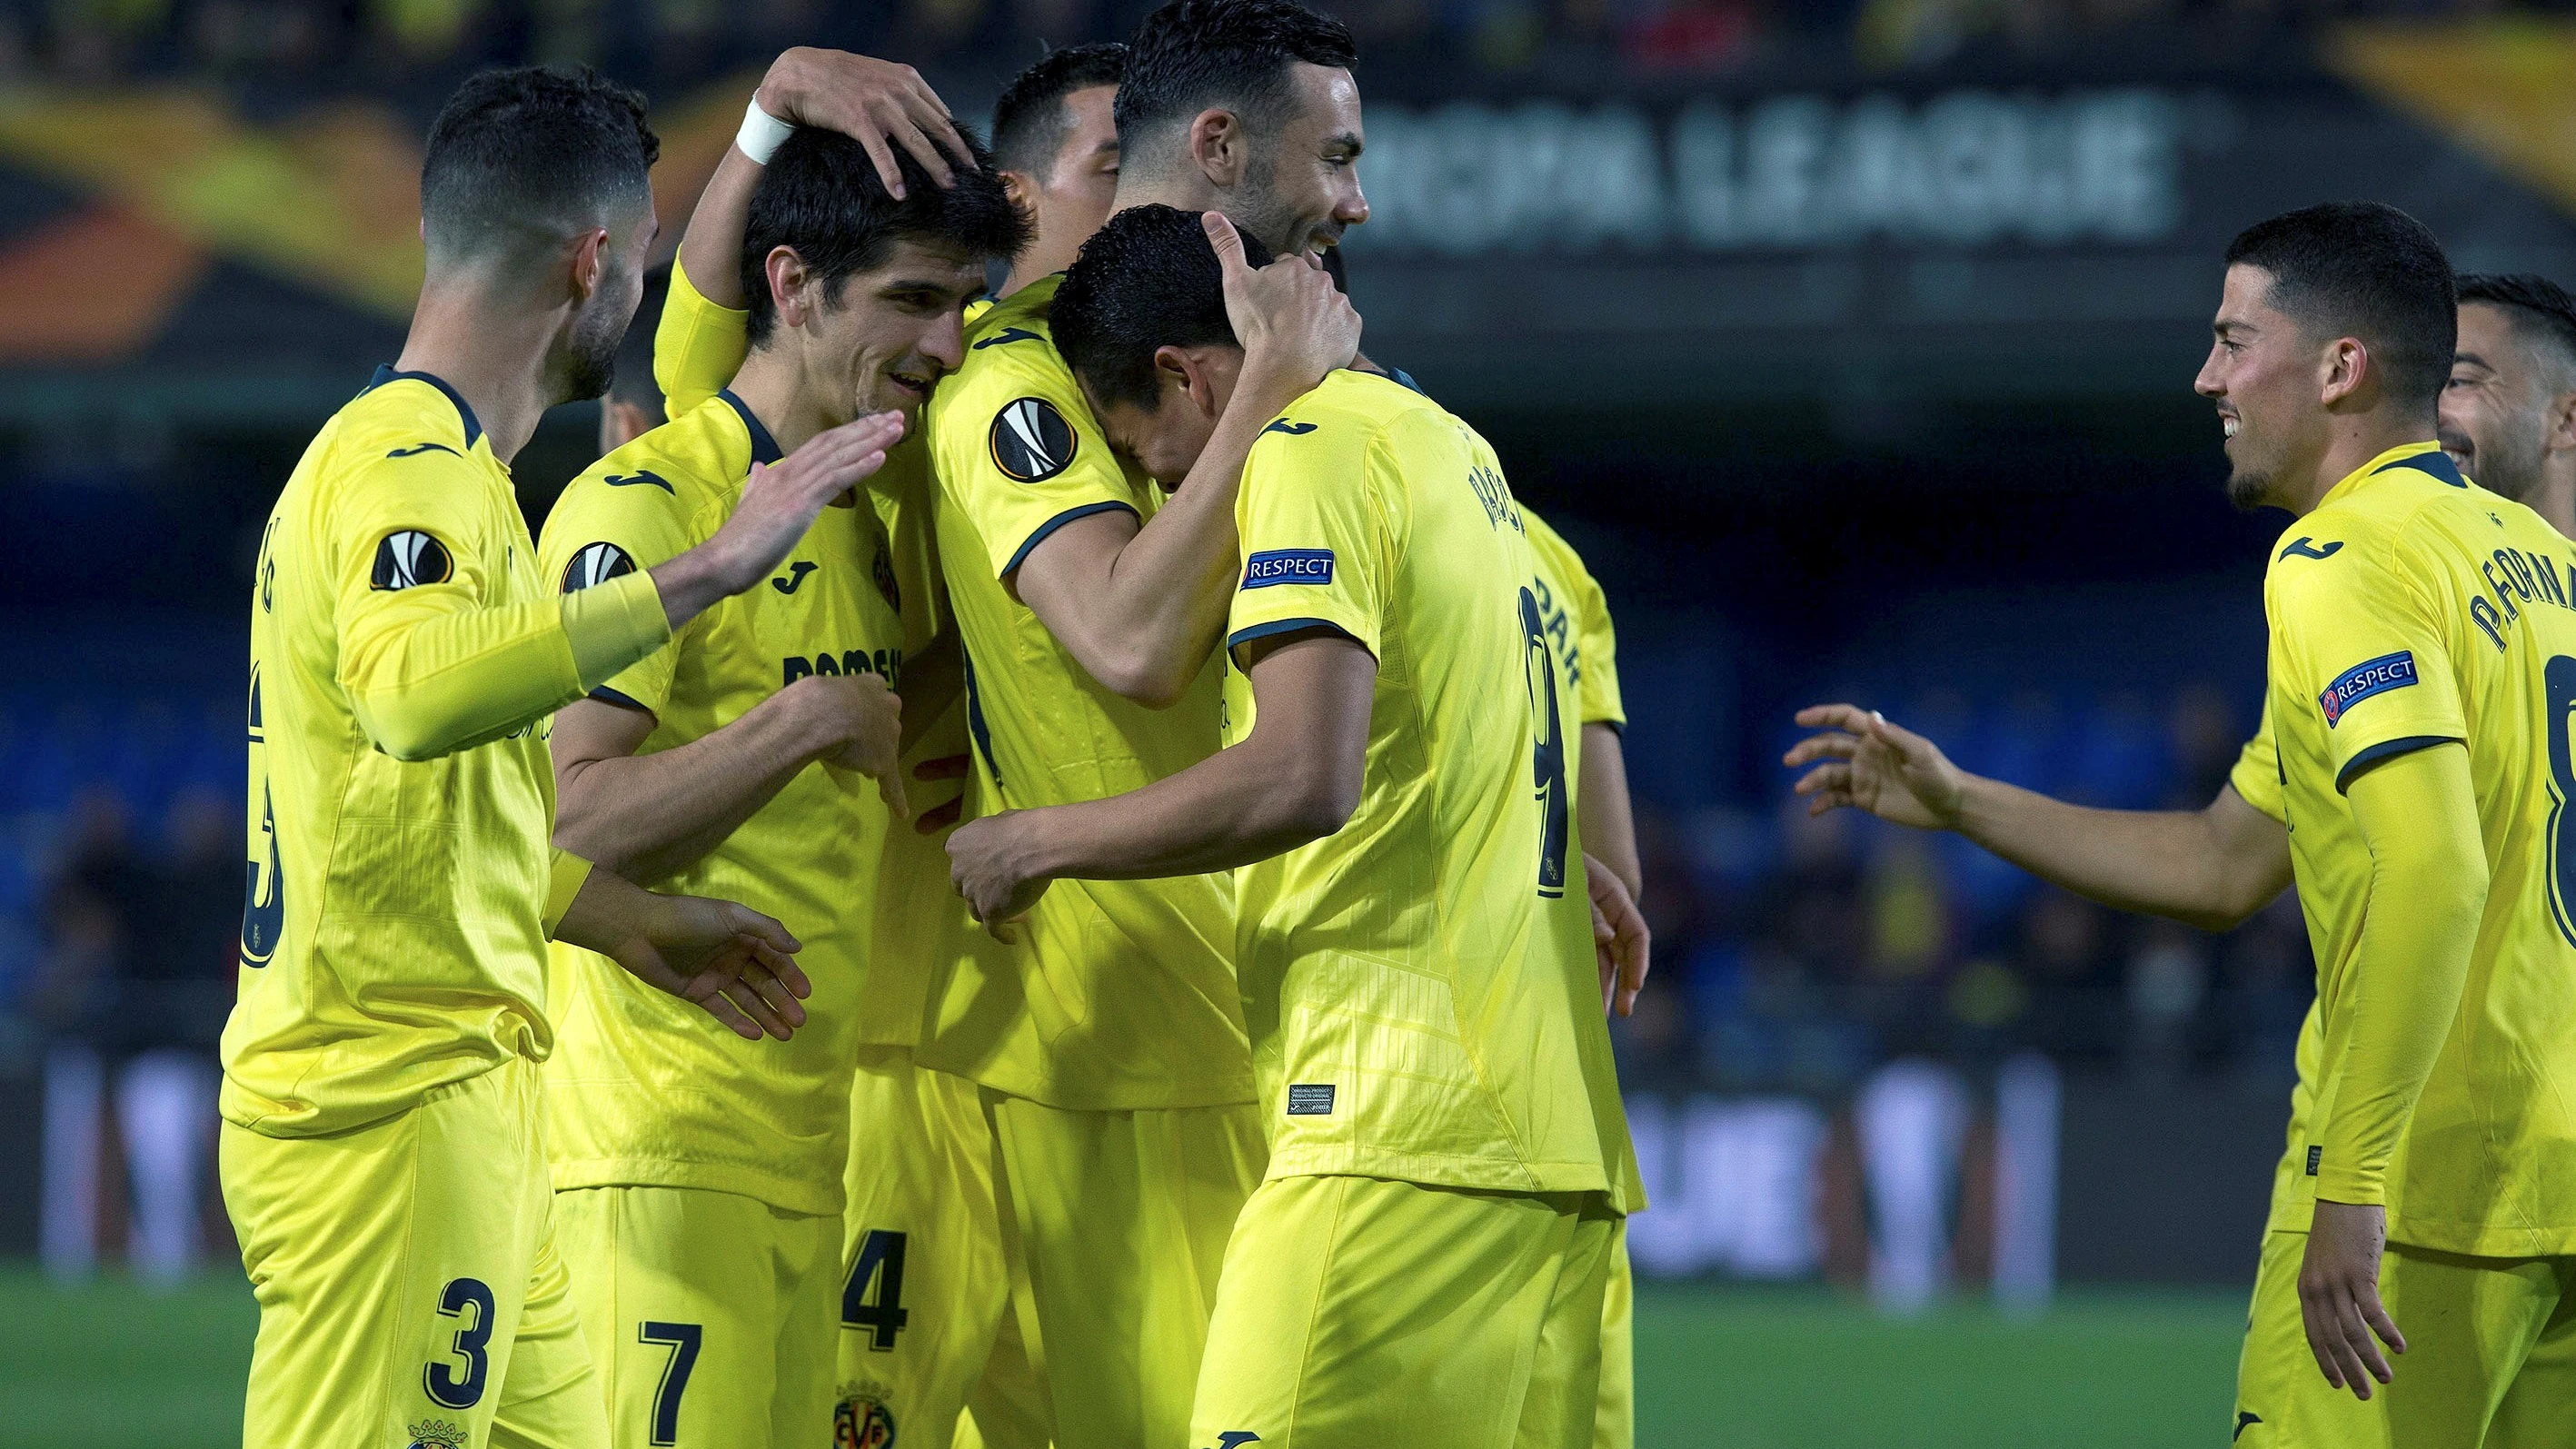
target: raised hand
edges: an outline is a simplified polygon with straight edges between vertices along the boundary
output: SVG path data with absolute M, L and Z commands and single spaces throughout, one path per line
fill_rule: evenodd
M 856 772 L 876 782 L 883 801 L 899 822 L 911 818 L 900 761 L 901 701 L 877 674 L 811 675 L 792 686 L 799 694 L 799 708 L 809 711 L 821 739 L 834 743 L 819 757 L 828 767 Z
M 1329 372 L 1349 365 L 1358 353 L 1362 324 L 1358 314 L 1326 273 L 1303 257 L 1282 257 L 1256 270 L 1247 264 L 1242 238 L 1228 218 L 1214 210 L 1203 213 L 1202 223 L 1220 265 L 1229 322 L 1245 351 L 1245 372 L 1265 369 L 1293 383 L 1300 394 L 1321 381 Z
M 802 946 L 778 921 L 736 903 L 690 896 L 649 894 L 649 905 L 629 918 L 629 927 L 603 951 L 644 984 L 697 1004 L 739 1036 L 756 1042 L 766 1035 L 784 1041 L 807 1019 L 799 1000 L 810 995 L 811 983 L 791 955 Z
M 1794 718 L 1799 725 L 1824 731 L 1799 742 L 1784 757 L 1784 765 L 1794 768 L 1821 761 L 1795 784 L 1794 793 L 1808 798 L 1810 815 L 1821 815 L 1835 808 L 1854 807 L 1897 824 L 1926 829 L 1952 829 L 1957 822 L 1963 788 L 1961 773 L 1931 741 L 1889 723 L 1879 714 L 1844 703 L 1803 708 Z
M 651 571 L 674 631 L 715 601 L 750 589 L 765 579 L 803 538 L 825 505 L 883 466 L 889 449 L 904 435 L 905 423 L 900 412 L 867 415 L 817 435 L 775 465 L 754 465 L 731 516 L 707 541 Z
M 1623 1017 L 1630 1016 L 1647 978 L 1650 964 L 1651 932 L 1616 873 L 1587 853 L 1584 859 L 1592 911 L 1594 943 L 1605 1009 Z
M 772 116 L 795 125 L 831 129 L 855 139 L 866 149 L 890 195 L 901 199 L 906 190 L 891 146 L 900 145 L 944 188 L 954 184 L 953 166 L 976 169 L 972 154 L 945 105 L 912 66 L 845 52 L 798 46 L 781 54 L 768 70 L 757 94 L 758 104 Z

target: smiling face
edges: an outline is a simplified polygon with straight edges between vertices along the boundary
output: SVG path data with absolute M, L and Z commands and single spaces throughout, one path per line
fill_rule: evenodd
M 2438 431 L 2443 448 L 2459 468 L 2487 489 L 2523 501 L 2541 486 L 2551 438 L 2553 404 L 2561 383 L 2557 370 L 2516 328 L 2507 309 L 2489 302 L 2464 302 L 2458 309 L 2458 340 L 2452 369 L 2438 402 Z
M 829 425 L 837 426 L 869 413 L 899 409 L 912 422 L 938 379 L 959 367 L 962 359 L 962 309 L 984 286 L 983 262 L 907 240 L 897 241 L 884 265 L 848 276 L 835 303 L 808 295 L 793 312 L 782 307 L 781 318 L 793 322 L 805 378 L 814 389 Z M 819 284 L 808 282 L 800 291 L 819 293 Z
M 2215 402 L 2232 468 L 2226 492 L 2237 507 L 2282 506 L 2283 481 L 2305 472 L 2325 448 L 2327 414 L 2321 396 L 2323 360 L 2317 343 L 2296 320 L 2270 305 L 2271 275 L 2262 268 L 2240 263 L 2227 269 L 2211 350 L 2195 382 L 2195 391 Z
M 1252 138 L 1252 155 L 1239 190 L 1223 208 L 1241 226 L 1270 245 L 1275 253 L 1317 256 L 1338 243 L 1346 229 L 1366 222 L 1370 210 L 1358 180 L 1357 165 L 1364 143 L 1359 93 L 1349 70 L 1300 62 L 1291 66 L 1287 101 L 1274 132 Z

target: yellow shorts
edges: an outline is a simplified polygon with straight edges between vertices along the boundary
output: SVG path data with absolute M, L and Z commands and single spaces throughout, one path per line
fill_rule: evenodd
M 1193 1449 L 1389 1449 L 1588 1449 L 1598 1433 L 1605 1296 L 1612 1277 L 1619 1218 L 1597 1194 L 1518 1194 L 1475 1192 L 1363 1177 L 1309 1176 L 1265 1181 L 1245 1205 L 1225 1265 L 1188 1441 Z
M 1603 1297 L 1602 1340 L 1593 1449 L 1633 1449 L 1635 1438 L 1633 1359 L 1633 1276 L 1627 1249 L 1625 1218 L 1614 1227 L 1611 1272 Z
M 1267 1153 L 1255 1105 L 1106 1112 L 1065 1111 L 982 1089 L 978 1094 L 994 1146 L 994 1191 L 1014 1311 L 1029 1361 L 1045 1388 L 1040 1425 L 1058 1449 L 1119 1449 L 1183 1444 L 1222 1265 L 1238 1211 L 1265 1169 Z M 1002 1445 L 1001 1428 L 978 1402 L 974 1416 L 988 1444 Z
M 619 1449 L 685 1445 L 692 1449 L 797 1449 L 825 1444 L 830 1422 L 840 1218 L 783 1212 L 748 1196 L 696 1188 L 618 1186 L 567 1189 L 555 1195 L 557 1234 L 592 1359 L 600 1369 L 613 1444 Z
M 2242 1449 L 2411 1449 L 2417 1446 L 2480 1445 L 2493 1449 L 2576 1446 L 2576 1292 L 2576 1258 L 2485 1259 L 2391 1243 L 2381 1261 L 2381 1300 L 2409 1345 L 2404 1355 L 2388 1355 L 2394 1379 L 2365 1403 L 2327 1384 L 2307 1343 L 2296 1285 L 2307 1234 L 2275 1231 L 2266 1237 L 2240 1364 L 2233 1442 Z
M 600 1392 L 552 1234 L 537 1068 L 517 1060 L 430 1094 L 419 1106 L 362 1128 L 321 1138 L 273 1138 L 227 1123 L 222 1128 L 219 1175 L 261 1313 L 248 1384 L 243 1442 L 269 1449 L 419 1445 L 431 1449 L 606 1449 L 610 1439 Z
M 908 1047 L 861 1047 L 852 1100 L 853 1119 L 841 1274 L 835 1297 L 838 1336 L 833 1449 L 959 1449 L 980 1442 L 975 1424 L 987 1425 L 990 1449 L 1044 1449 L 1048 1432 L 1040 1388 L 1020 1344 L 993 1187 L 994 1140 L 974 1083 L 915 1066 Z

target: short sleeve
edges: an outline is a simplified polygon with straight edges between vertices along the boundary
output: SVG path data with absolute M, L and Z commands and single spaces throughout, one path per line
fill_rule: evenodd
M 940 480 L 951 501 L 964 512 L 984 544 L 995 577 L 1008 576 L 1048 535 L 1079 518 L 1116 510 L 1137 514 L 1137 492 L 1053 351 L 1043 351 L 1043 358 L 1055 366 L 1044 369 L 1017 363 L 998 368 L 939 414 L 939 428 L 963 430 L 943 438 L 939 451 Z M 1033 337 L 1008 344 L 1037 356 L 1043 344 Z
M 2387 541 L 2357 538 L 2323 556 L 2296 552 L 2274 560 L 2269 600 L 2278 648 L 2275 663 L 2288 677 L 2273 680 L 2272 695 L 2282 706 L 2317 710 L 2339 791 L 2367 765 L 2408 750 L 2467 736 L 2444 629 L 2407 565 L 2402 547 Z
M 692 283 L 675 257 L 666 301 L 654 339 L 654 373 L 665 396 L 665 415 L 675 419 L 730 385 L 748 353 L 748 310 L 723 308 L 707 299 Z
M 1382 596 L 1387 584 L 1384 542 L 1386 531 L 1372 472 L 1377 463 L 1375 437 L 1338 416 L 1301 434 L 1274 429 L 1261 435 L 1248 459 L 1236 506 L 1243 567 L 1227 623 L 1229 650 L 1269 636 L 1322 626 L 1341 632 L 1381 658 Z
M 2280 823 L 2287 823 L 2278 753 L 2272 730 L 2270 705 L 2267 701 L 2256 734 L 2245 743 L 2227 779 L 2238 795 L 2259 812 Z
M 569 484 L 549 515 L 538 550 L 544 578 L 566 595 L 661 565 L 701 541 L 692 532 L 691 505 L 651 469 L 652 459 L 620 449 Z M 681 646 L 677 639 L 623 669 L 592 690 L 593 697 L 658 713 L 668 700 Z

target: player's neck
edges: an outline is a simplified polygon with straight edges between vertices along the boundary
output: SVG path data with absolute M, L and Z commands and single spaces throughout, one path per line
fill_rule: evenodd
M 435 375 L 456 391 L 473 409 L 495 457 L 506 465 L 531 437 L 544 412 L 554 401 L 544 373 L 558 334 L 557 319 L 459 288 L 429 287 L 422 294 L 396 368 Z
M 1134 167 L 1123 168 L 1113 193 L 1111 215 L 1138 206 L 1158 204 L 1185 211 L 1225 210 L 1226 196 L 1192 165 L 1170 170 L 1152 170 Z
M 2337 484 L 2381 454 L 2406 444 L 2432 441 L 2435 433 L 2431 421 L 2389 411 L 2376 411 L 2335 418 L 2328 444 L 2296 496 L 2280 500 L 2297 517 L 2313 511 Z
M 784 348 L 770 347 L 751 351 L 738 371 L 730 389 L 767 428 L 782 454 L 791 454 L 830 424 L 819 397 L 807 385 L 797 362 Z
M 1087 236 L 1071 238 L 1060 242 L 1054 239 L 1060 232 L 1052 232 L 1042 224 L 1029 247 L 1010 269 L 998 294 L 1005 299 L 1031 283 L 1070 267 Z

